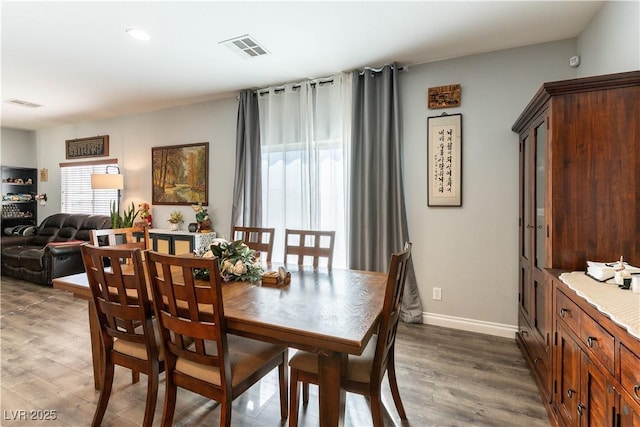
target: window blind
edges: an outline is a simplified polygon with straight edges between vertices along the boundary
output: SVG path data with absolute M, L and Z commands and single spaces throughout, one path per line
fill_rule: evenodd
M 110 164 L 117 164 L 117 158 L 105 161 L 81 162 L 60 164 L 61 172 L 61 212 L 66 213 L 76 213 L 110 215 L 112 202 L 116 202 L 118 197 L 118 190 L 114 189 L 99 189 L 93 190 L 91 187 L 91 174 L 102 174 L 106 173 L 106 167 Z

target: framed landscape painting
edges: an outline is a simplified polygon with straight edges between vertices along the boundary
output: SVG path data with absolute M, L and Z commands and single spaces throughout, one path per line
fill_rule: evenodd
M 208 206 L 208 154 L 209 142 L 191 144 L 156 147 L 152 147 L 152 205 L 190 205 L 200 203 L 204 206 Z

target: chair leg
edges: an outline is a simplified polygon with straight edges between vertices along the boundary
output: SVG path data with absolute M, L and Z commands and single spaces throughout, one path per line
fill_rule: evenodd
M 161 425 L 164 427 L 171 427 L 173 421 L 175 410 L 177 390 L 177 386 L 173 382 L 168 373 L 165 380 L 166 384 L 165 399 L 163 409 L 162 421 Z
M 308 404 L 309 400 L 309 383 L 305 382 L 302 383 L 303 399 L 303 405 L 305 408 Z
M 221 414 L 220 415 L 220 427 L 231 427 L 232 399 L 226 397 L 221 400 L 220 405 Z
M 289 423 L 289 427 L 297 427 L 298 422 L 299 400 L 299 393 L 298 370 L 296 369 L 291 369 L 290 376 L 290 390 Z
M 113 383 L 114 375 L 114 365 L 110 361 L 110 357 L 104 357 L 102 381 L 102 387 L 97 407 L 92 423 L 92 427 L 97 427 L 101 425 L 109 401 Z
M 157 397 L 159 378 L 159 368 L 157 362 L 152 370 L 148 375 L 147 395 L 143 425 L 145 427 L 151 427 L 153 423 L 155 409 L 157 401 Z
M 407 416 L 400 396 L 395 370 L 395 365 L 394 360 L 393 353 L 391 353 L 389 363 L 387 367 L 387 374 L 393 399 L 397 410 L 401 419 L 403 420 L 407 420 Z
M 288 355 L 286 351 L 282 355 L 282 360 L 279 366 L 279 381 L 280 395 L 281 417 L 282 420 L 286 420 L 288 413 L 288 372 L 289 370 L 287 365 L 288 359 Z
M 381 401 L 380 392 L 378 388 L 378 392 L 373 394 L 370 398 L 371 410 L 372 418 L 374 427 L 384 427 L 382 412 L 382 405 Z
M 139 382 L 140 374 L 139 372 L 132 370 L 131 372 L 132 380 L 132 384 L 138 383 Z

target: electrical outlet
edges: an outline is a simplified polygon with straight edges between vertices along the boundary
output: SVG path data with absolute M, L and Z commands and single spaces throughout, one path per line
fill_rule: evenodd
M 438 287 L 434 287 L 433 290 L 433 300 L 438 300 L 438 301 L 442 300 L 442 289 Z

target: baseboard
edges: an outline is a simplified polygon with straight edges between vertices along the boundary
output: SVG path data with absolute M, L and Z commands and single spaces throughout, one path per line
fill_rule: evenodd
M 515 335 L 518 330 L 517 325 L 509 325 L 464 318 L 434 313 L 423 312 L 423 323 L 427 324 L 480 333 L 507 338 L 515 339 Z

